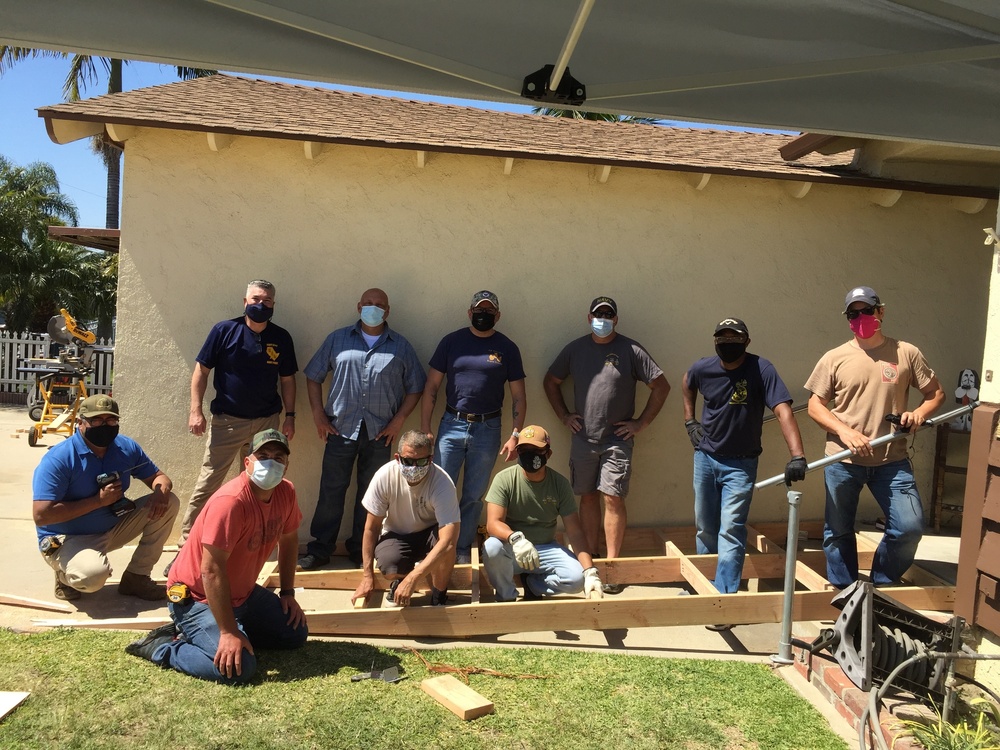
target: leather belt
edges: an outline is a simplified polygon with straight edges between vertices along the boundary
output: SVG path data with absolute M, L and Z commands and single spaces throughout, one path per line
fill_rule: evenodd
M 497 410 L 493 412 L 484 414 L 474 414 L 460 411 L 446 404 L 446 412 L 457 417 L 458 419 L 472 423 L 477 423 L 502 416 L 502 410 Z

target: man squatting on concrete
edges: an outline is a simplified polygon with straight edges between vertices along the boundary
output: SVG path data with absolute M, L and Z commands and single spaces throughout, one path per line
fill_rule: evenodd
M 234 460 L 246 458 L 253 435 L 265 429 L 278 429 L 282 403 L 286 411 L 280 431 L 291 440 L 295 432 L 296 373 L 298 369 L 292 339 L 288 332 L 270 321 L 274 310 L 276 292 L 273 283 L 260 279 L 249 282 L 243 302 L 243 316 L 215 324 L 196 358 L 192 375 L 189 432 L 200 437 L 206 430 L 203 402 L 210 372 L 214 369 L 214 386 L 216 394 L 209 407 L 212 415 L 201 471 L 183 518 L 178 546 L 183 547 L 195 520 L 206 502 L 222 485 Z M 169 564 L 163 574 L 169 575 Z
M 720 593 L 733 593 L 739 591 L 746 547 L 746 527 L 762 444 L 761 440 L 765 405 L 772 410 L 778 421 L 791 458 L 785 469 L 786 483 L 804 479 L 807 465 L 800 434 L 791 406 L 793 399 L 771 362 L 746 350 L 751 340 L 746 324 L 741 319 L 727 318 L 716 324 L 714 336 L 716 356 L 699 359 L 686 373 L 682 382 L 682 391 L 685 426 L 694 449 L 693 481 L 695 508 L 697 554 L 718 554 L 714 584 Z M 696 399 L 700 391 L 704 399 L 701 422 L 695 418 Z M 729 627 L 718 625 L 712 629 L 724 629 Z
M 431 435 L 431 419 L 441 383 L 447 377 L 445 412 L 440 421 L 434 459 L 448 474 L 457 487 L 459 474 L 464 463 L 464 473 L 459 504 L 462 518 L 457 554 L 458 564 L 468 564 L 471 560 L 471 549 L 476 540 L 482 509 L 482 502 L 498 453 L 502 453 L 506 461 L 513 460 L 518 432 L 524 422 L 526 411 L 525 377 L 520 351 L 515 343 L 494 328 L 501 315 L 497 295 L 484 289 L 474 294 L 467 312 L 471 325 L 448 334 L 442 339 L 431 358 L 427 382 L 421 404 L 421 429 Z M 505 382 L 509 382 L 512 404 L 513 433 L 501 447 L 502 411 Z
M 256 649 L 293 649 L 304 645 L 308 634 L 305 615 L 295 599 L 294 582 L 298 542 L 297 531 L 302 518 L 293 484 L 283 478 L 289 462 L 288 439 L 280 432 L 270 428 L 254 435 L 242 473 L 214 493 L 196 520 L 187 543 L 181 551 L 168 577 L 168 605 L 173 622 L 152 631 L 143 639 L 127 645 L 126 652 L 198 678 L 226 684 L 241 684 L 252 680 L 257 667 Z M 256 579 L 277 545 L 280 588 L 278 595 L 256 584 Z
M 634 437 L 651 423 L 661 409 L 670 391 L 670 386 L 660 368 L 641 344 L 616 332 L 618 313 L 616 302 L 608 296 L 594 298 L 588 310 L 589 335 L 573 340 L 563 349 L 549 368 L 543 382 L 545 393 L 556 415 L 572 432 L 570 466 L 573 491 L 580 496 L 580 515 L 588 550 L 598 553 L 602 498 L 604 503 L 604 529 L 608 558 L 619 557 L 627 525 L 626 499 L 631 474 Z M 639 417 L 634 419 L 636 382 L 642 380 L 652 391 Z M 567 377 L 573 377 L 574 405 L 572 411 L 567 407 L 560 386 Z M 604 584 L 604 593 L 618 594 L 624 587 L 619 584 Z
M 517 447 L 518 465 L 504 469 L 495 476 L 486 498 L 488 539 L 484 543 L 484 566 L 498 601 L 514 601 L 518 593 L 512 580 L 515 573 L 520 576 L 524 599 L 529 600 L 556 594 L 593 593 L 600 599 L 603 595 L 602 583 L 587 547 L 570 483 L 566 478 L 546 465 L 552 453 L 549 435 L 542 427 L 531 425 L 520 430 Z M 566 537 L 575 551 L 576 555 L 555 541 L 557 517 L 562 517 Z
M 891 432 L 886 415 L 898 415 L 901 428 L 917 428 L 944 403 L 945 393 L 922 353 L 912 344 L 884 336 L 882 329 L 885 307 L 872 287 L 861 286 L 848 290 L 843 311 L 854 338 L 822 355 L 804 387 L 812 393 L 808 402 L 809 416 L 827 432 L 826 456 L 849 449 L 851 457 L 825 467 L 826 503 L 824 538 L 828 581 L 841 589 L 858 580 L 858 559 L 854 526 L 861 490 L 867 486 L 886 517 L 886 528 L 872 561 L 871 580 L 876 585 L 895 585 L 912 564 L 923 529 L 923 510 L 904 439 L 889 442 L 873 448 L 870 441 Z M 908 408 L 909 388 L 918 389 L 923 397 L 915 409 Z
M 49 566 L 55 571 L 55 598 L 70 601 L 99 590 L 113 573 L 106 553 L 121 548 L 139 536 L 138 544 L 118 586 L 118 593 L 148 600 L 162 600 L 165 595 L 164 587 L 152 581 L 149 574 L 161 555 L 179 509 L 179 501 L 172 492 L 172 483 L 135 441 L 119 433 L 119 404 L 107 395 L 99 394 L 84 399 L 79 408 L 75 434 L 47 451 L 33 474 L 33 518 L 36 525 L 40 550 Z M 153 491 L 133 501 L 125 497 L 134 476 Z
M 376 469 L 389 462 L 393 444 L 407 418 L 420 400 L 426 378 L 418 357 L 407 339 L 388 326 L 389 300 L 384 290 L 373 288 L 365 291 L 357 305 L 360 320 L 329 335 L 305 368 L 310 406 L 319 437 L 325 444 L 318 501 L 310 527 L 312 538 L 298 564 L 301 570 L 314 570 L 327 564 L 336 547 L 353 468 L 357 463 L 357 477 L 351 536 L 346 541 L 348 556 L 359 567 L 362 563 L 362 541 L 367 514 L 361 504 Z M 331 371 L 332 377 L 325 408 L 321 385 Z
M 385 602 L 391 606 L 409 606 L 419 580 L 429 579 L 432 606 L 444 605 L 448 600 L 447 587 L 454 565 L 461 518 L 454 484 L 444 470 L 432 462 L 433 439 L 423 431 L 409 430 L 401 436 L 394 460 L 381 467 L 373 477 L 362 503 L 367 513 L 362 548 L 362 578 L 351 601 L 365 598 L 374 589 L 374 564 L 391 582 Z

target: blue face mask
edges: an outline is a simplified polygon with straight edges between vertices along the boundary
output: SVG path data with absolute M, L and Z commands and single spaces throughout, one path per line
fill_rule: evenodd
M 372 305 L 364 305 L 361 309 L 360 315 L 362 323 L 370 327 L 377 327 L 384 321 L 385 313 L 380 307 Z
M 593 318 L 591 321 L 591 328 L 594 334 L 600 338 L 604 338 L 608 336 L 612 333 L 614 325 L 613 320 L 604 318 Z

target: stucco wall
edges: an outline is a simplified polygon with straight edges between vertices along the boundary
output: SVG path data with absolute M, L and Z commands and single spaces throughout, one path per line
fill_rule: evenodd
M 498 327 L 520 345 L 527 374 L 528 419 L 553 430 L 554 468 L 567 473 L 568 435 L 556 421 L 540 386 L 546 367 L 568 340 L 587 333 L 586 304 L 599 293 L 614 296 L 620 305 L 619 331 L 645 344 L 674 388 L 658 420 L 638 437 L 629 509 L 631 525 L 692 523 L 691 450 L 683 426 L 679 382 L 690 363 L 712 352 L 713 324 L 729 314 L 743 317 L 751 329 L 751 350 L 773 360 L 799 404 L 806 398 L 802 386 L 820 354 L 850 337 L 841 308 L 846 288 L 863 282 L 876 287 L 886 303 L 885 332 L 920 345 L 950 394 L 958 370 L 982 362 L 991 257 L 982 246 L 982 226 L 995 216 L 995 204 L 973 217 L 954 210 L 948 198 L 906 193 L 892 209 L 874 205 L 864 189 L 818 185 L 803 199 L 793 199 L 779 181 L 716 177 L 700 192 L 681 174 L 617 168 L 603 185 L 594 166 L 517 160 L 510 176 L 502 175 L 502 159 L 429 153 L 422 169 L 412 152 L 328 145 L 316 161 L 305 160 L 300 142 L 239 138 L 219 153 L 208 150 L 204 135 L 140 129 L 126 147 L 115 391 L 125 410 L 124 430 L 141 442 L 172 478 L 186 501 L 200 465 L 204 442 L 187 434 L 188 386 L 194 358 L 213 322 L 239 315 L 246 280 L 261 276 L 277 284 L 276 322 L 292 331 L 301 368 L 331 329 L 354 322 L 360 292 L 371 286 L 383 287 L 391 299 L 390 323 L 409 338 L 425 363 L 442 335 L 465 324 L 470 294 L 484 286 L 499 294 L 503 316 Z M 299 374 L 298 425 L 290 470 L 306 519 L 299 534 L 306 539 L 318 485 L 322 447 L 309 417 L 304 380 Z M 776 422 L 766 425 L 760 479 L 781 472 L 788 458 Z M 780 520 L 786 511 L 784 491 L 774 487 L 755 497 L 750 521 Z M 917 467 L 927 501 L 934 438 L 929 431 L 916 437 Z M 822 518 L 823 494 L 821 472 L 804 482 L 803 517 Z M 810 461 L 821 455 L 824 436 L 804 413 L 798 415 Z M 860 517 L 874 519 L 877 509 L 870 501 Z M 648 390 L 640 386 L 639 411 Z

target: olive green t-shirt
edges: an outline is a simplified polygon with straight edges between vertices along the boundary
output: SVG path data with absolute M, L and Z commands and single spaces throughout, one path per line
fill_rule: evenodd
M 524 533 L 526 539 L 534 544 L 547 544 L 555 541 L 555 530 L 558 517 L 574 514 L 577 509 L 571 485 L 565 477 L 547 466 L 543 481 L 535 482 L 528 481 L 521 466 L 514 466 L 503 470 L 496 475 L 485 498 L 486 502 L 507 508 L 506 522 L 512 530 Z

